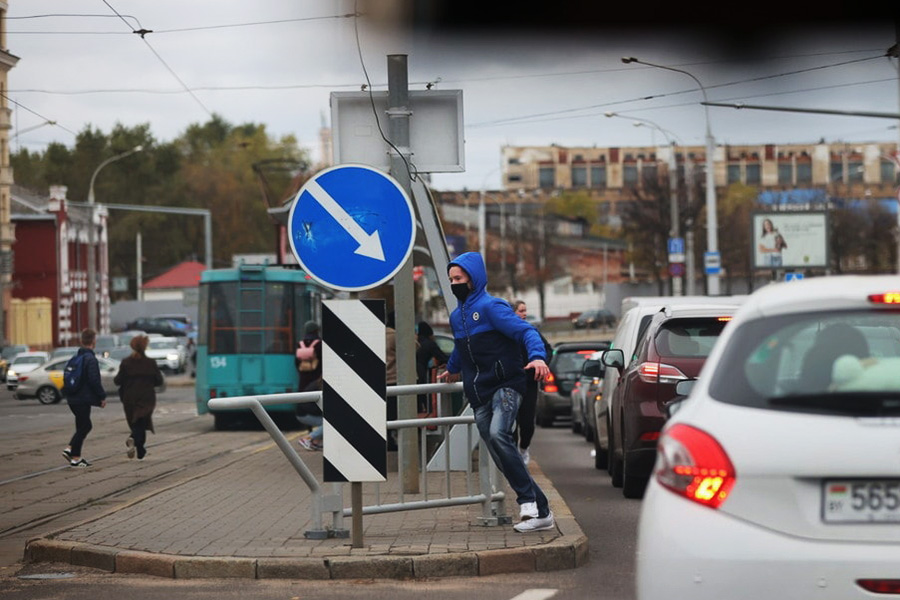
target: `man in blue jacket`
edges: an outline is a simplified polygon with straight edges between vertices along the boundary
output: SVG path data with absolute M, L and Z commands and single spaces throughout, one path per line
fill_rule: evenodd
M 487 273 L 480 253 L 470 252 L 461 255 L 447 266 L 452 292 L 460 302 L 449 318 L 456 342 L 447 364 L 447 372 L 439 378 L 456 382 L 461 372 L 466 397 L 473 409 L 479 434 L 496 464 L 516 493 L 520 511 L 520 522 L 513 527 L 518 532 L 540 531 L 554 528 L 555 523 L 545 495 L 531 477 L 517 448 L 513 433 L 526 382 L 525 369 L 534 369 L 537 381 L 543 379 L 549 371 L 544 345 L 537 331 L 528 323 L 516 316 L 508 302 L 486 293 Z M 522 346 L 527 350 L 529 363 L 522 367 Z
M 91 329 L 86 329 L 81 332 L 81 347 L 78 351 L 78 355 L 84 355 L 82 382 L 76 391 L 67 395 L 67 402 L 71 411 L 75 416 L 75 422 L 76 430 L 68 446 L 62 452 L 63 456 L 68 460 L 71 467 L 88 467 L 92 465 L 81 456 L 84 439 L 92 429 L 91 414 L 91 406 L 98 406 L 102 408 L 106 407 L 106 393 L 102 385 L 98 361 L 93 351 L 96 340 L 96 332 Z

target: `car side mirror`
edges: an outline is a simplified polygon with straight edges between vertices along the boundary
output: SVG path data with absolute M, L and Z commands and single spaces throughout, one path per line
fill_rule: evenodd
M 601 359 L 602 364 L 606 367 L 615 368 L 621 373 L 623 370 L 625 365 L 624 360 L 624 352 L 620 349 L 611 349 L 603 352 Z
M 599 360 L 589 360 L 584 363 L 582 370 L 582 375 L 589 378 L 602 377 L 603 375 L 603 366 Z
M 684 403 L 687 399 L 696 383 L 697 379 L 689 379 L 678 382 L 675 387 L 676 396 L 672 399 L 664 403 L 663 408 L 667 418 L 671 418 L 676 412 L 682 408 Z

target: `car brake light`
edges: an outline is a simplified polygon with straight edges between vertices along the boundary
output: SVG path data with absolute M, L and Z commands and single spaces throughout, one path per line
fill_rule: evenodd
M 868 300 L 873 303 L 886 304 L 900 304 L 900 292 L 888 292 L 881 294 L 873 294 L 868 296 Z
M 900 579 L 861 579 L 856 581 L 857 585 L 870 592 L 884 594 L 891 594 L 896 595 L 900 594 Z
M 547 375 L 544 381 L 543 391 L 550 393 L 558 393 L 558 387 L 555 383 L 556 379 L 552 372 L 547 374 Z
M 210 389 L 209 395 L 210 393 L 210 398 L 216 398 L 217 396 L 217 391 L 214 389 Z
M 688 379 L 679 369 L 673 366 L 665 364 L 653 362 L 645 362 L 638 366 L 638 374 L 641 380 L 648 383 L 674 384 L 678 381 Z
M 731 321 L 733 317 L 729 316 L 721 316 L 717 318 L 718 323 L 719 322 L 729 322 Z
M 658 467 L 656 471 L 656 479 L 662 486 L 699 504 L 717 509 L 726 499 L 736 481 L 735 470 L 723 448 L 714 438 L 702 430 L 683 424 L 675 424 L 665 431 L 661 437 L 658 446 Z
M 29 378 L 29 376 L 25 375 L 19 375 L 18 378 L 18 380 L 20 383 L 28 380 Z

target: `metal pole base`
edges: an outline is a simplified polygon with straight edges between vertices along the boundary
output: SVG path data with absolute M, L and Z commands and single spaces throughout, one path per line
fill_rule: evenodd
M 350 531 L 345 529 L 340 529 L 336 530 L 330 529 L 325 529 L 323 530 L 309 530 L 304 532 L 304 537 L 308 539 L 318 539 L 318 540 L 334 538 L 348 538 L 350 535 Z

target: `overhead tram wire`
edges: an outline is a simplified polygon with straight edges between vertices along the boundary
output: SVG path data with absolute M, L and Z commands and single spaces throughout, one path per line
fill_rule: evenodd
M 7 101 L 32 114 L 43 120 L 47 123 L 51 123 L 52 125 L 60 128 L 76 137 L 77 133 L 60 124 L 56 121 L 48 118 L 11 98 L 6 94 L 0 91 L 0 96 L 4 97 Z
M 134 30 L 130 25 L 107 0 L 102 1 L 132 30 L 132 32 L 140 35 L 141 39 L 147 47 L 183 88 L 206 113 L 210 118 L 214 115 L 199 98 L 187 85 L 152 46 L 146 38 L 146 33 L 151 32 L 143 28 L 139 21 L 140 30 Z

